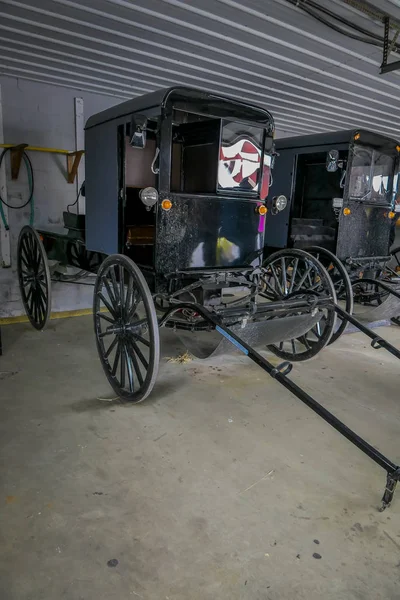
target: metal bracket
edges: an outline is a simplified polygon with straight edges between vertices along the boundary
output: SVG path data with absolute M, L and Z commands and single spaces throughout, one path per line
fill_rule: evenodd
M 72 152 L 67 155 L 67 183 L 74 183 L 75 178 L 77 174 L 78 169 L 81 158 L 85 151 L 79 150 L 81 151 Z
M 28 144 L 20 144 L 10 149 L 11 159 L 11 176 L 12 180 L 18 179 L 22 158 L 24 151 L 28 146 Z

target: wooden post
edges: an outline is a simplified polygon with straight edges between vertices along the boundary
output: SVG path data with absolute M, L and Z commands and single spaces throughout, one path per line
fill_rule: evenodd
M 74 100 L 75 128 L 75 150 L 77 151 L 84 148 L 84 102 L 83 98 L 75 97 Z M 84 161 L 81 160 L 78 168 L 76 180 L 76 193 L 78 193 L 85 178 L 85 170 Z M 77 214 L 85 214 L 85 198 L 80 195 L 77 205 Z
M 9 231 L 5 227 L 1 218 L 0 219 L 0 247 L 2 266 L 6 268 L 11 267 L 11 259 L 10 236 Z M 7 191 L 6 180 L 5 163 L 4 159 L 0 171 L 0 196 L 7 202 Z M 0 143 L 4 143 L 3 128 L 2 106 L 1 91 L 1 86 L 0 89 Z M 8 223 L 8 208 L 3 204 L 2 208 L 6 219 Z

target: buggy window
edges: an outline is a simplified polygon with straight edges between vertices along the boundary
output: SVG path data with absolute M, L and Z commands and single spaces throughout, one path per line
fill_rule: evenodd
M 172 132 L 172 158 L 171 181 L 171 190 L 179 193 L 215 193 L 217 176 L 218 152 L 220 129 L 220 119 L 209 119 L 181 111 L 175 111 Z
M 383 153 L 376 149 L 371 147 L 356 145 L 353 151 L 350 173 L 349 188 L 349 199 L 384 204 L 391 202 L 393 184 L 395 160 L 394 157 Z
M 239 123 L 223 121 L 219 159 L 218 178 L 218 189 L 221 190 L 253 193 L 258 195 L 261 189 L 261 171 L 260 167 L 263 148 L 263 129 L 256 127 L 251 127 Z M 264 188 L 261 195 L 265 198 L 268 192 L 270 161 L 270 156 L 265 155 L 263 181 L 266 186 L 266 194 Z

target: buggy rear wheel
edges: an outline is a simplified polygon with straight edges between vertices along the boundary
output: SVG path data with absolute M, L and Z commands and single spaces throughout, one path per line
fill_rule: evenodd
M 341 261 L 330 251 L 324 248 L 315 246 L 315 247 L 306 248 L 308 252 L 317 258 L 326 269 L 334 285 L 337 301 L 342 303 L 344 309 L 350 316 L 353 312 L 354 304 L 352 285 L 349 274 Z M 337 316 L 337 324 L 334 332 L 329 342 L 330 345 L 339 338 L 345 330 L 347 326 L 347 321 Z
M 119 397 L 137 403 L 144 400 L 150 393 L 155 383 L 158 371 L 160 346 L 158 325 L 155 307 L 147 282 L 137 265 L 128 257 L 119 254 L 107 257 L 98 270 L 94 290 L 94 324 L 97 348 L 103 369 L 111 386 Z
M 266 287 L 264 295 L 273 301 L 297 298 L 307 298 L 311 295 L 331 301 L 318 308 L 320 318 L 312 326 L 309 331 L 300 336 L 283 340 L 279 343 L 267 346 L 269 350 L 278 356 L 290 361 L 300 361 L 307 360 L 313 357 L 329 343 L 336 326 L 336 313 L 334 307 L 336 296 L 334 285 L 327 271 L 315 257 L 301 249 L 284 249 L 270 255 L 264 263 L 262 279 Z M 294 316 L 300 313 L 294 312 L 287 316 Z
M 26 313 L 33 327 L 39 330 L 43 330 L 46 326 L 50 317 L 51 309 L 51 280 L 47 257 L 43 244 L 37 231 L 30 226 L 24 226 L 21 231 L 18 239 L 17 258 L 17 265 L 19 284 L 22 300 Z

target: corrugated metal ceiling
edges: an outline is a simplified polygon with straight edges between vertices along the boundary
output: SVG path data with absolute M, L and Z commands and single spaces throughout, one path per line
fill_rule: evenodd
M 189 3 L 179 0 L 84 0 L 80 2 L 69 0 L 42 0 L 30 1 L 0 0 L 0 73 L 8 75 L 110 95 L 125 99 L 174 84 L 182 84 L 227 94 L 265 106 L 274 114 L 278 130 L 295 134 L 361 127 L 400 137 L 399 72 L 379 76 L 379 68 L 382 58 L 380 49 L 344 36 L 319 22 L 285 0 L 196 0 Z M 374 32 L 382 34 L 382 27 L 340 0 L 321 0 L 321 4 Z M 375 3 L 400 18 L 399 1 L 381 0 Z

